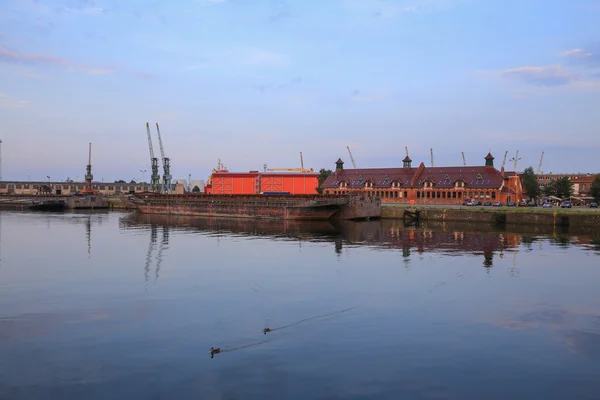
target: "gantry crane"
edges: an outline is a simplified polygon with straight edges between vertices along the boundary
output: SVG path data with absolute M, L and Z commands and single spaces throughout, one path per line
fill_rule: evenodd
M 146 124 L 148 140 L 150 154 L 151 166 L 151 172 L 152 170 L 151 179 L 151 191 L 157 192 L 160 191 L 160 177 L 158 171 L 158 159 L 154 156 L 149 123 L 147 122 Z
M 537 175 L 540 175 L 541 174 L 543 158 L 544 156 L 544 151 L 542 151 L 542 152 L 539 165 L 538 168 Z
M 354 169 L 357 169 L 355 162 L 355 161 L 351 152 L 349 146 L 347 146 L 347 150 L 348 150 L 351 161 Z
M 170 160 L 165 154 L 161 137 L 158 123 L 156 123 L 158 137 L 162 160 L 163 166 L 163 179 L 162 188 L 161 192 L 169 193 L 171 191 L 172 185 L 171 181 L 172 177 L 170 173 Z
M 465 156 L 464 152 L 461 152 L 463 161 L 463 165 L 465 166 L 467 165 L 466 162 Z

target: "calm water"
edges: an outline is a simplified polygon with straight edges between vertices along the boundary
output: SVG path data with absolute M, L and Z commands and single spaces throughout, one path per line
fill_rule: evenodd
M 520 234 L 483 225 L 430 224 L 407 228 L 397 221 L 350 223 L 343 226 L 206 219 L 195 220 L 113 213 L 85 214 L 42 214 L 2 212 L 0 218 L 0 399 L 535 399 L 600 399 L 600 232 L 545 232 L 539 228 L 526 228 Z M 210 358 L 209 348 L 219 346 L 222 352 Z

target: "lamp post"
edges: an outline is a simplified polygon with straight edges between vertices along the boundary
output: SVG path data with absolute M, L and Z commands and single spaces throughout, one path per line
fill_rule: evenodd
M 142 178 L 144 184 L 145 182 L 145 177 L 146 169 L 140 169 L 141 174 L 142 172 Z

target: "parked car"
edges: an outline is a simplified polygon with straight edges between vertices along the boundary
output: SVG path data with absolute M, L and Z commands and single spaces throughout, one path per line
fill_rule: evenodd
M 502 205 L 502 203 L 498 201 L 494 202 L 492 204 L 493 207 L 501 207 Z
M 552 203 L 548 202 L 546 202 L 541 206 L 544 208 L 552 208 Z
M 472 200 L 471 203 L 472 206 L 477 206 L 481 205 L 481 202 L 477 200 Z
M 589 207 L 592 208 L 598 208 L 598 204 L 595 202 L 593 202 L 589 204 Z
M 463 205 L 466 206 L 470 206 L 471 204 L 471 199 L 469 198 L 465 198 L 463 202 Z
M 572 208 L 572 205 L 570 201 L 563 201 L 561 205 L 561 208 Z
M 483 204 L 483 206 L 490 206 L 493 204 L 489 201 L 485 201 Z
M 527 203 L 527 206 L 530 207 L 537 207 L 537 203 L 535 201 L 531 201 Z
M 522 200 L 519 202 L 519 206 L 524 207 L 528 206 L 528 202 L 526 200 Z
M 507 207 L 515 207 L 516 205 L 516 203 L 514 202 L 507 202 Z

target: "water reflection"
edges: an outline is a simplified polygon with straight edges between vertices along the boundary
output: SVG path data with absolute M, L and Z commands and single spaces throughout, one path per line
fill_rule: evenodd
M 153 261 L 153 254 L 156 249 L 158 247 L 157 253 L 155 259 L 156 263 L 155 268 L 155 282 L 157 281 L 160 275 L 160 270 L 164 256 L 164 251 L 168 249 L 169 239 L 169 232 L 170 226 L 166 224 L 162 226 L 162 232 L 160 244 L 157 247 L 158 240 L 159 225 L 155 224 L 150 224 L 150 240 L 148 250 L 145 259 L 144 276 L 146 284 L 149 280 L 150 268 Z
M 512 275 L 518 275 L 516 264 L 516 253 L 521 246 L 527 251 L 531 251 L 536 243 L 541 251 L 543 241 L 562 248 L 576 245 L 600 252 L 600 231 L 587 228 L 576 230 L 565 227 L 523 226 L 503 226 L 474 223 L 449 223 L 445 222 L 405 223 L 397 220 L 318 222 L 305 222 L 241 219 L 180 217 L 165 215 L 152 215 L 133 213 L 121 218 L 120 223 L 121 229 L 150 229 L 150 246 L 146 260 L 145 276 L 147 281 L 151 256 L 157 242 L 158 228 L 163 227 L 162 240 L 156 258 L 156 279 L 160 268 L 164 247 L 168 242 L 169 230 L 200 232 L 217 236 L 226 235 L 236 235 L 254 237 L 268 237 L 286 240 L 333 242 L 335 254 L 342 255 L 345 246 L 373 246 L 385 249 L 400 250 L 407 266 L 413 254 L 440 253 L 451 255 L 469 254 L 482 256 L 481 264 L 487 271 L 493 267 L 495 257 L 505 258 L 506 253 L 513 253 L 513 266 Z

